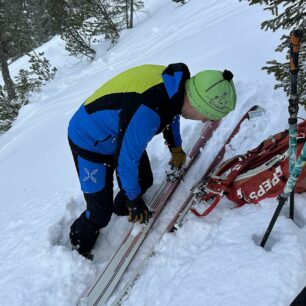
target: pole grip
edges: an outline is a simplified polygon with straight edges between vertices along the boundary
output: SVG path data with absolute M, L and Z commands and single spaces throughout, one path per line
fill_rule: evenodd
M 290 72 L 293 74 L 297 74 L 299 69 L 298 60 L 300 45 L 301 39 L 303 36 L 303 31 L 298 29 L 297 30 L 293 30 L 290 34 Z

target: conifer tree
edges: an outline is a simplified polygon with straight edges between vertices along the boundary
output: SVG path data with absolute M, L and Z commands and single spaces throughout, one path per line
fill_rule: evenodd
M 25 105 L 29 103 L 29 98 L 31 93 L 35 92 L 39 92 L 42 86 L 46 84 L 46 82 L 53 79 L 55 75 L 57 69 L 51 66 L 50 62 L 44 56 L 43 52 L 37 54 L 34 50 L 28 54 L 30 66 L 28 70 L 24 69 L 21 69 L 18 74 L 15 78 L 15 82 L 12 81 L 13 86 L 15 94 L 13 98 L 9 96 L 8 92 L 5 87 L 0 85 L 0 134 L 7 130 L 11 125 L 13 121 L 16 117 L 20 108 Z
M 141 10 L 144 6 L 144 4 L 142 0 L 115 0 L 114 3 L 116 4 L 119 16 L 120 14 L 120 18 L 124 21 L 123 27 L 128 28 L 126 29 L 133 28 L 134 20 L 134 13 L 139 10 Z
M 133 13 L 143 7 L 143 1 L 139 0 L 89 0 L 85 2 L 81 0 L 72 0 L 65 3 L 67 15 L 65 21 L 62 25 L 63 29 L 62 37 L 66 42 L 66 48 L 73 56 L 86 56 L 92 59 L 95 55 L 95 51 L 92 46 L 99 39 L 107 39 L 113 44 L 118 40 L 120 30 L 127 28 L 131 28 L 133 25 Z M 50 0 L 53 1 L 60 1 L 58 0 Z
M 9 70 L 9 60 L 15 59 L 33 48 L 34 43 L 24 10 L 23 1 L 19 0 L 14 1 L 6 0 L 1 0 L 0 3 L 0 65 L 4 83 L 3 90 L 6 90 L 8 99 L 12 100 L 16 98 L 16 93 L 12 79 Z
M 105 1 L 97 0 L 90 0 L 91 5 L 90 6 L 89 14 L 92 19 L 87 21 L 85 25 L 86 30 L 90 33 L 91 37 L 98 35 L 104 35 L 106 39 L 110 40 L 113 44 L 119 37 L 119 32 L 122 28 L 121 23 L 119 16 L 118 7 L 114 0 L 103 0 Z
M 47 41 L 55 34 L 52 30 L 52 26 L 49 14 L 48 9 L 49 0 L 24 0 L 24 12 L 26 15 L 32 32 L 33 38 L 35 41 L 37 46 L 41 45 Z M 60 14 L 60 12 L 57 13 Z
M 21 56 L 27 54 L 39 44 L 36 39 L 40 36 L 35 37 L 33 24 L 34 22 L 29 11 L 29 2 L 22 0 L 0 0 L 0 66 L 3 79 L 5 85 L 0 85 L 0 133 L 8 129 L 16 116 L 21 106 L 27 103 L 30 91 L 39 90 L 46 80 L 53 78 L 56 70 L 50 66 L 49 60 L 42 58 L 42 54 L 31 53 L 30 58 L 30 62 L 31 66 L 29 71 L 25 70 L 21 70 L 15 79 L 16 83 L 12 80 L 9 69 L 9 63 Z
M 53 35 L 58 34 L 62 34 L 64 30 L 64 26 L 67 21 L 68 16 L 68 12 L 67 3 L 65 0 L 48 0 L 46 4 L 46 9 L 48 16 L 50 27 L 50 31 L 51 31 Z
M 300 91 L 300 101 L 305 104 L 306 104 L 306 48 L 306 0 L 300 0 L 291 1 L 281 0 L 275 1 L 273 0 L 247 0 L 251 5 L 260 4 L 265 5 L 264 10 L 270 11 L 270 13 L 274 16 L 272 19 L 264 21 L 261 25 L 261 29 L 275 31 L 279 29 L 283 29 L 288 31 L 288 35 L 282 35 L 280 44 L 277 46 L 276 51 L 281 52 L 287 49 L 288 51 L 285 63 L 281 63 L 275 60 L 271 60 L 267 62 L 267 66 L 262 68 L 269 73 L 273 73 L 278 82 L 275 86 L 275 88 L 283 88 L 289 96 L 290 90 L 289 55 L 289 34 L 292 29 L 299 29 L 303 31 L 304 37 L 300 48 L 299 57 L 300 64 L 299 81 L 298 87 Z
M 37 53 L 33 49 L 33 51 L 27 54 L 29 61 L 30 65 L 29 70 L 21 69 L 18 74 L 15 78 L 15 85 L 20 107 L 25 104 L 29 103 L 29 97 L 31 93 L 40 91 L 41 87 L 46 84 L 46 82 L 53 79 L 57 70 L 56 67 L 52 67 L 48 59 L 45 58 L 43 52 Z
M 12 100 L 9 99 L 7 95 L 7 91 L 5 90 L 4 89 L 2 85 L 0 85 L 0 135 L 4 132 L 9 129 L 13 121 L 16 117 L 18 114 L 19 106 L 15 105 L 17 100 L 16 99 Z

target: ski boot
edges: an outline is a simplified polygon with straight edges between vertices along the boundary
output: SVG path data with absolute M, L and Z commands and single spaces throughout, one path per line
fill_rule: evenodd
M 91 252 L 99 235 L 99 230 L 94 227 L 94 226 L 90 224 L 84 213 L 82 213 L 80 217 L 71 225 L 70 230 L 70 240 L 72 245 L 72 249 L 77 250 L 79 254 L 92 261 L 93 257 Z

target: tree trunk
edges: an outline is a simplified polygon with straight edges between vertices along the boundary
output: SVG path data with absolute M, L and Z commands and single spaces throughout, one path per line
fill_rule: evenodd
M 130 28 L 133 28 L 133 15 L 134 11 L 133 0 L 130 0 Z
M 10 76 L 7 59 L 3 46 L 0 41 L 0 65 L 5 87 L 7 91 L 9 101 L 11 101 L 15 99 L 16 97 L 16 93 L 14 84 Z
M 97 2 L 97 6 L 96 9 L 100 10 L 101 14 L 109 24 L 113 32 L 114 33 L 110 33 L 111 36 L 113 41 L 114 41 L 120 37 L 118 36 L 120 36 L 116 25 L 113 21 L 111 17 L 110 17 L 107 9 L 105 4 L 100 2 Z
M 129 1 L 131 0 L 126 0 L 125 5 L 126 3 L 125 13 L 126 23 L 126 27 L 128 30 L 130 25 L 129 18 Z

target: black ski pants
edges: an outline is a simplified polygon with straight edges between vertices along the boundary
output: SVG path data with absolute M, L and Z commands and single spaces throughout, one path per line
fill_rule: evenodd
M 95 230 L 99 230 L 107 225 L 111 218 L 113 211 L 113 179 L 115 168 L 115 161 L 113 155 L 104 155 L 83 149 L 75 145 L 69 138 L 69 143 L 80 181 L 81 182 L 79 162 L 79 157 L 87 161 L 100 164 L 107 167 L 104 176 L 104 185 L 103 189 L 96 192 L 84 192 L 84 197 L 87 204 L 87 208 L 75 222 L 75 223 L 79 223 L 77 227 L 86 232 L 87 227 Z M 142 194 L 144 194 L 148 188 L 152 186 L 153 182 L 153 177 L 151 168 L 147 153 L 145 151 L 141 158 L 139 166 L 139 183 L 141 187 Z M 119 187 L 120 186 L 120 182 L 118 178 Z

